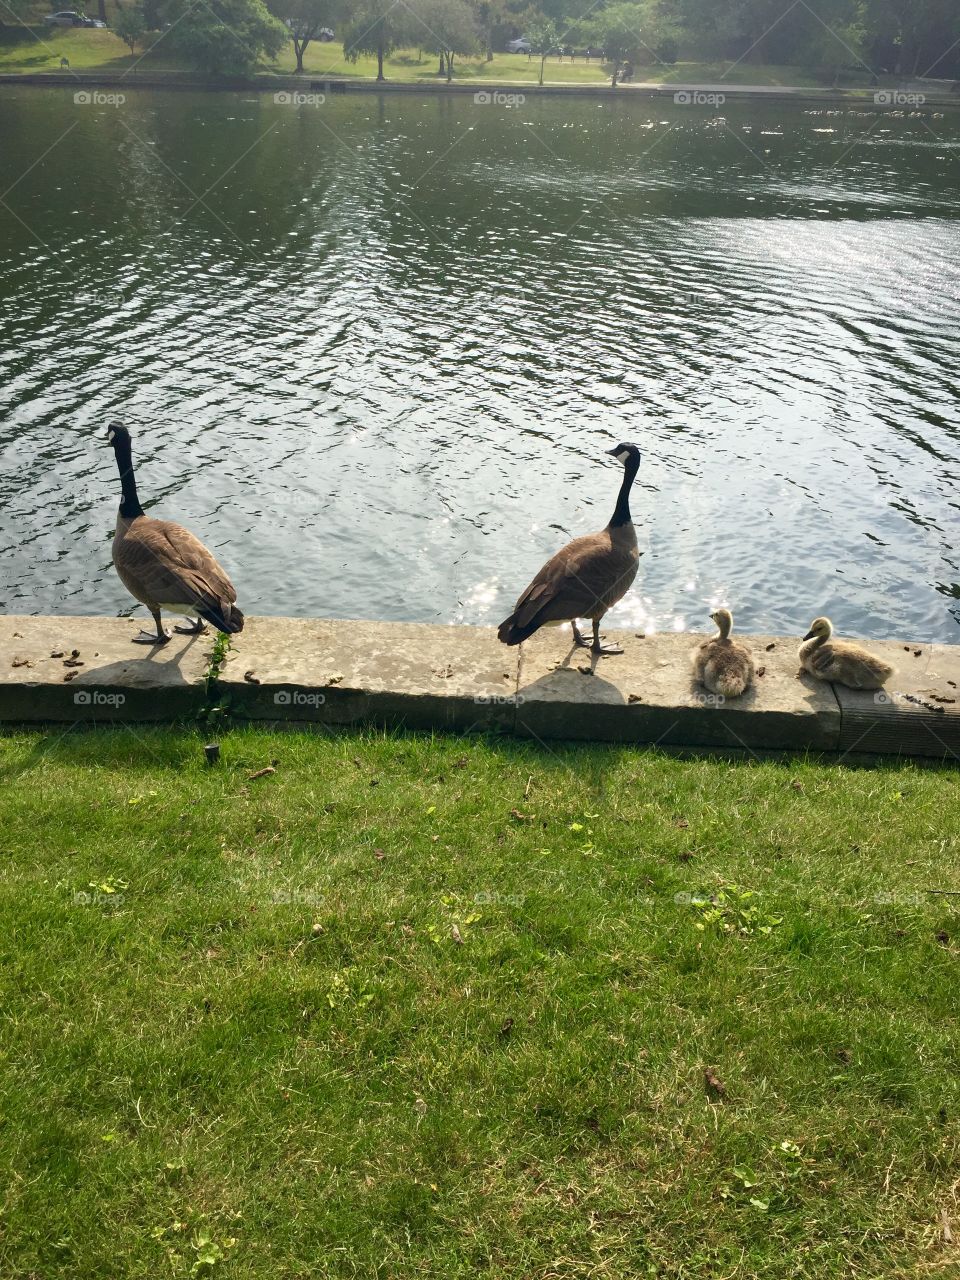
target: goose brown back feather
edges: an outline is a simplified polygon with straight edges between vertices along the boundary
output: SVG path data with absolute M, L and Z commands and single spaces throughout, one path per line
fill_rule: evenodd
M 152 610 L 173 607 L 196 614 L 226 632 L 239 632 L 243 625 L 243 614 L 235 606 L 237 594 L 228 576 L 210 551 L 188 530 L 176 523 L 141 516 L 130 520 L 118 518 L 113 547 L 113 560 L 119 576 L 131 595 Z

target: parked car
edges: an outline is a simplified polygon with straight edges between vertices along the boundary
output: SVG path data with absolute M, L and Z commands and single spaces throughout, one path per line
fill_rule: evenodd
M 60 11 L 55 13 L 46 15 L 44 20 L 46 24 L 51 26 L 74 27 L 81 27 L 85 25 L 87 20 L 84 15 L 75 11 Z
M 506 45 L 506 50 L 511 53 L 532 53 L 532 44 L 527 40 L 523 38 L 519 38 L 509 41 Z
M 322 42 L 331 42 L 335 40 L 335 32 L 331 29 L 327 27 L 324 27 L 319 30 L 318 39 Z
M 107 25 L 104 21 L 94 18 L 85 18 L 82 25 L 86 28 L 106 29 Z

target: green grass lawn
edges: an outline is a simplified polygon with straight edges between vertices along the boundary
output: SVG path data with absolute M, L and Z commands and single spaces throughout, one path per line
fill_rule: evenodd
M 61 57 L 67 57 L 72 71 L 106 70 L 112 72 L 123 72 L 140 58 L 131 56 L 127 46 L 109 30 L 81 28 L 46 28 L 38 26 L 30 31 L 16 32 L 16 38 L 0 41 L 0 73 L 58 71 Z M 165 49 L 165 42 L 161 40 L 154 51 L 139 63 L 144 69 L 161 70 L 188 70 L 189 66 Z
M 3 939 L 2 1156 L 5 1177 L 0 1274 L 13 1277 L 282 1277 L 713 1278 L 955 1275 L 960 1248 L 944 1242 L 944 1219 L 959 1238 L 960 1052 L 956 1033 L 960 900 L 926 892 L 959 887 L 960 774 L 934 768 L 681 760 L 634 749 L 398 735 L 225 733 L 220 764 L 208 769 L 195 730 L 135 730 L 0 737 L 0 907 Z
M 763 64 L 721 62 L 715 63 L 693 62 L 679 62 L 669 65 L 663 63 L 634 68 L 634 82 L 693 83 L 711 84 L 726 83 L 732 86 L 740 84 L 771 86 L 823 87 L 823 82 L 809 69 L 797 66 L 783 66 Z
M 61 56 L 67 57 L 73 71 L 96 70 L 123 71 L 135 63 L 144 70 L 189 70 L 189 66 L 176 55 L 162 38 L 146 56 L 131 57 L 128 47 L 109 30 L 58 28 L 51 30 L 36 27 L 34 37 L 23 31 L 15 39 L 0 43 L 0 72 L 58 71 Z M 489 62 L 482 58 L 455 60 L 455 78 L 538 82 L 539 60 L 502 53 Z M 340 43 L 309 45 L 305 59 L 305 74 L 374 80 L 377 66 L 375 57 L 360 57 L 355 64 L 346 60 Z M 399 51 L 387 60 L 384 68 L 388 79 L 401 82 L 440 81 L 437 57 L 417 50 Z M 588 64 L 580 59 L 573 64 L 552 59 L 547 62 L 546 80 L 579 83 L 601 82 L 607 77 L 604 68 L 596 58 Z M 276 61 L 262 65 L 261 72 L 294 73 L 295 61 L 292 47 L 286 47 Z

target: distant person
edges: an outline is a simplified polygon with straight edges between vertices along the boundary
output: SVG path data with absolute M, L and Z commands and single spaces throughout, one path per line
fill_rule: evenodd
M 70 66 L 68 58 L 64 57 L 61 57 L 60 62 L 60 70 L 69 70 Z

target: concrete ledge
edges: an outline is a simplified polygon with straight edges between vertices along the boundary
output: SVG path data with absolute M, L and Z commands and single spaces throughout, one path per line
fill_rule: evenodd
M 871 648 L 899 668 L 886 690 L 873 694 L 826 685 L 798 673 L 797 638 L 742 636 L 754 653 L 759 673 L 756 687 L 742 698 L 723 702 L 693 683 L 689 655 L 698 637 L 688 633 L 642 637 L 630 632 L 607 635 L 626 649 L 622 656 L 595 659 L 587 650 L 571 649 L 568 628 L 545 629 L 518 650 L 500 646 L 492 628 L 305 619 L 249 618 L 212 682 L 206 680 L 216 637 L 175 637 L 161 649 L 130 644 L 140 624 L 133 619 L 0 616 L 0 723 L 167 721 L 193 717 L 218 701 L 226 705 L 234 719 L 276 724 L 348 725 L 366 723 L 463 732 L 493 730 L 538 739 L 575 739 L 742 751 L 801 750 L 890 754 L 960 761 L 960 646 L 874 642 Z
M 87 617 L 30 617 L 0 616 L 0 722 L 122 722 L 171 720 L 198 714 L 207 704 L 204 675 L 208 665 L 210 636 L 189 637 L 177 635 L 163 648 L 141 647 L 130 642 L 140 629 L 140 620 Z
M 517 670 L 517 656 L 500 645 L 492 628 L 430 626 L 417 624 L 270 618 L 248 619 L 243 633 L 236 637 L 216 685 L 218 695 L 226 698 L 234 715 L 256 720 L 352 724 L 364 721 L 460 731 L 487 728 L 512 730 Z
M 641 638 L 630 632 L 606 632 L 607 641 L 622 644 L 624 655 L 597 659 L 587 650 L 570 651 L 569 628 L 541 632 L 522 647 L 516 731 L 534 737 L 564 737 L 728 748 L 837 750 L 841 741 L 841 709 L 831 687 L 798 674 L 797 642 L 775 637 L 743 637 L 755 655 L 759 675 L 755 687 L 739 699 L 726 701 L 710 694 L 693 680 L 689 654 L 699 638 L 690 634 L 664 634 Z
M 766 100 L 784 102 L 861 105 L 874 103 L 875 88 L 855 87 L 834 89 L 825 87 L 740 85 L 731 83 L 629 82 L 613 89 L 608 81 L 548 83 L 542 86 L 528 80 L 470 81 L 382 81 L 338 78 L 316 74 L 293 75 L 280 73 L 248 77 L 206 78 L 194 72 L 139 69 L 126 72 L 104 70 L 10 72 L 0 73 L 0 85 L 61 86 L 75 90 L 86 87 L 119 89 L 125 93 L 139 88 L 212 92 L 274 92 L 285 90 L 331 94 L 365 94 L 472 95 L 476 93 L 522 92 L 526 98 L 553 96 L 607 98 L 618 100 L 672 98 L 677 91 L 723 92 L 726 101 Z M 925 108 L 958 106 L 957 90 L 945 87 L 924 87 Z
M 836 691 L 842 714 L 841 751 L 960 759 L 960 647 L 920 643 L 912 644 L 888 641 L 870 643 L 871 650 L 898 668 L 884 690 L 875 692 L 857 691 L 837 686 Z

